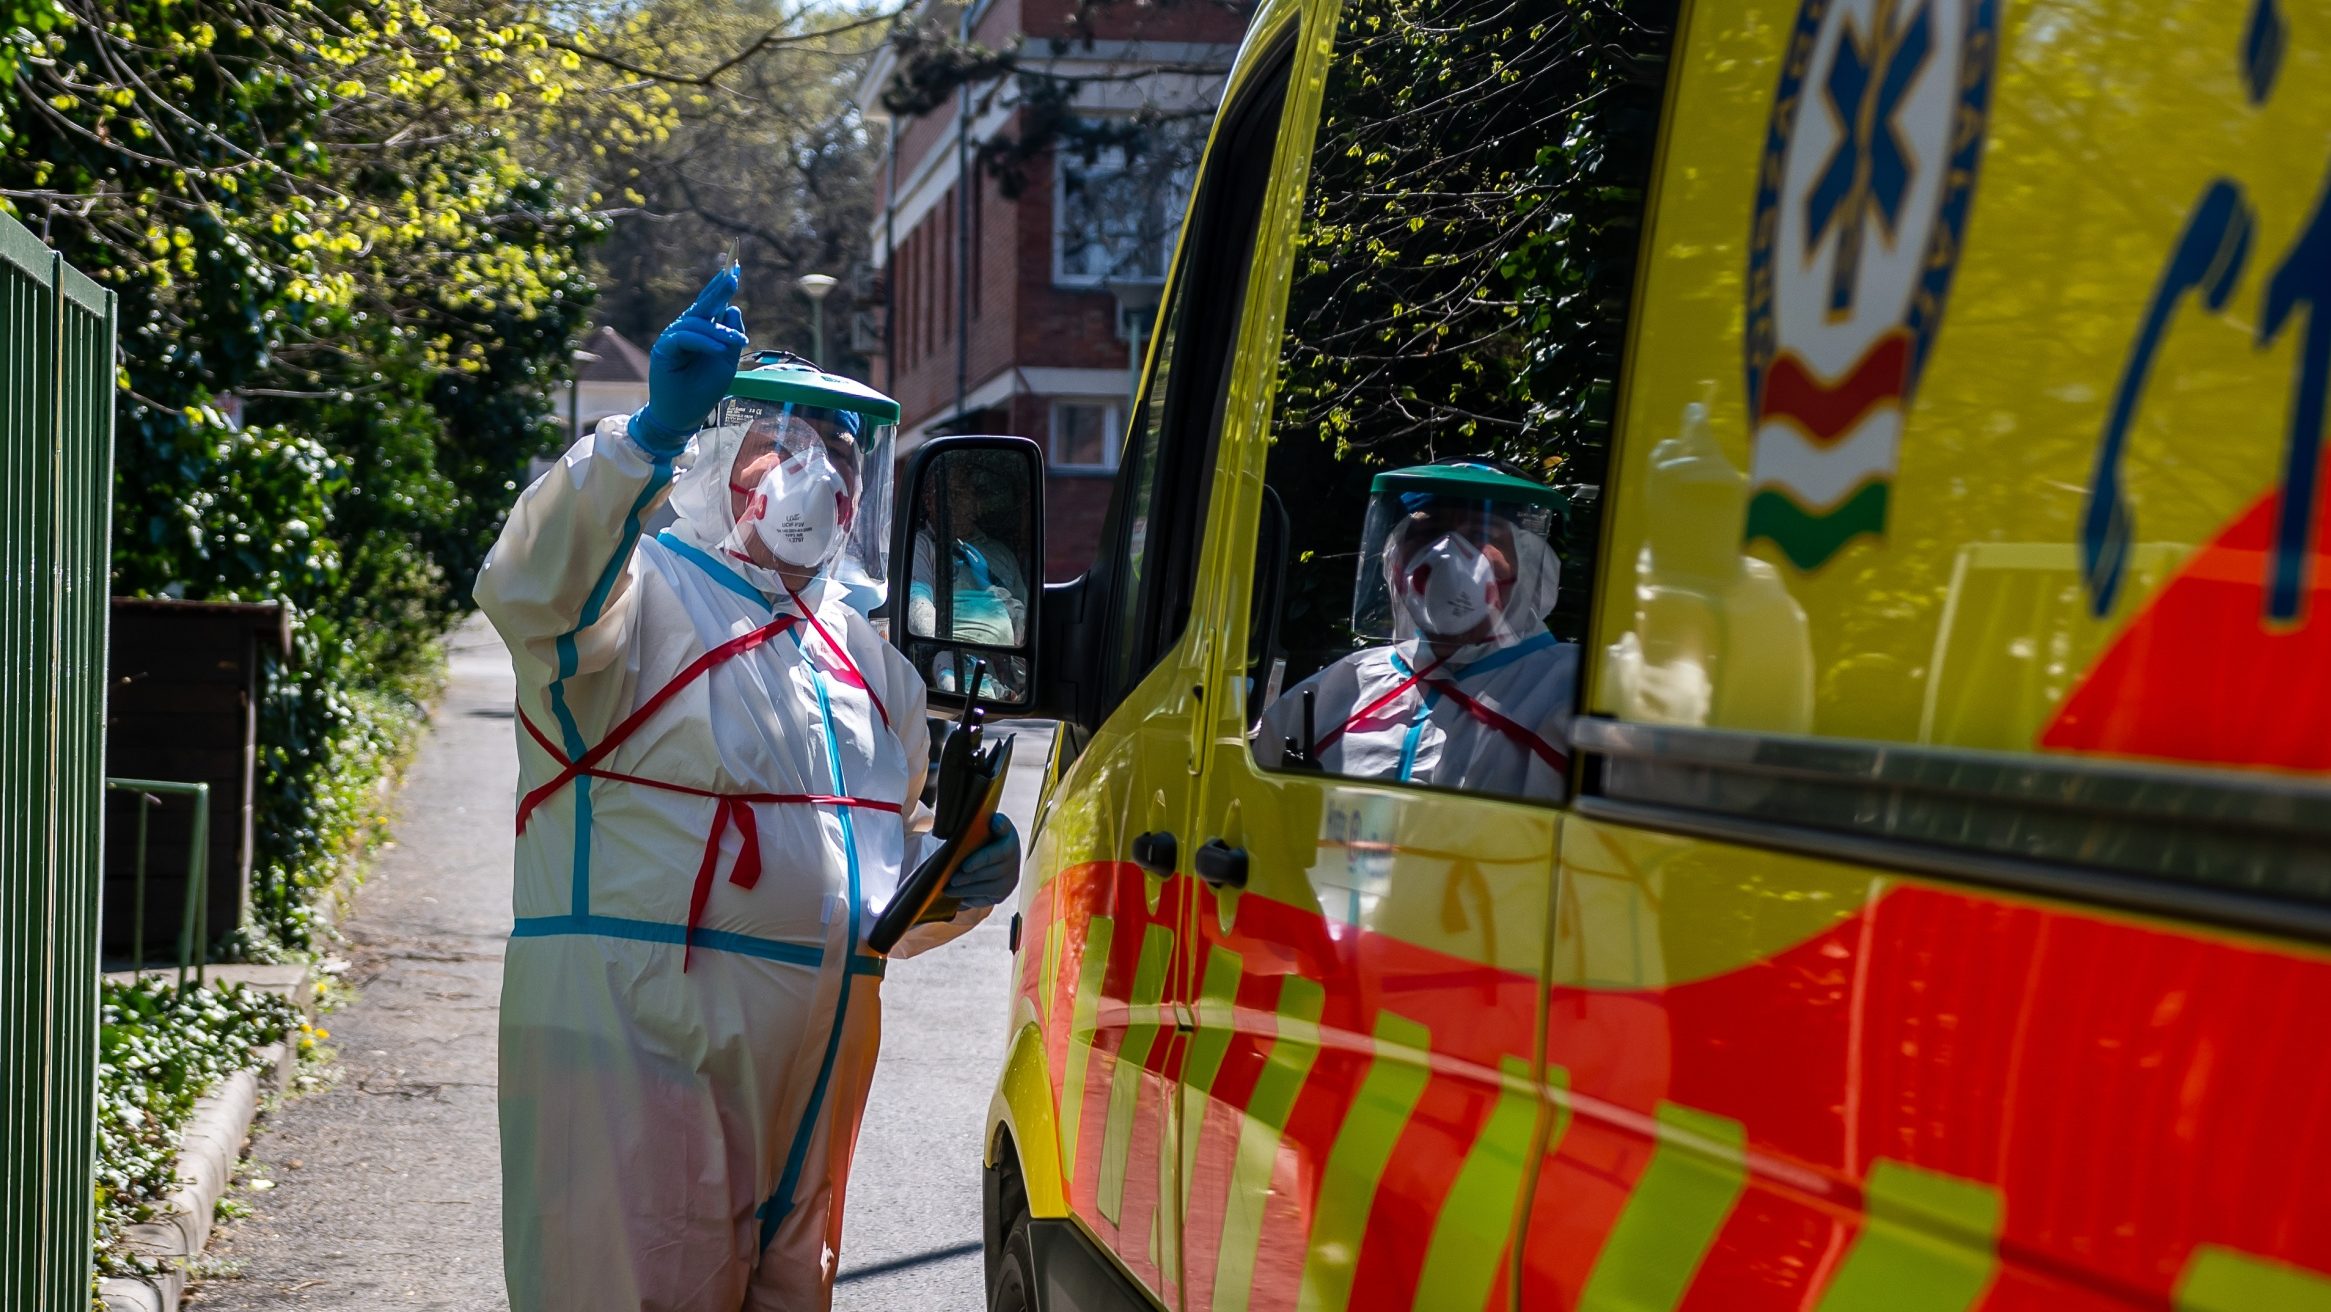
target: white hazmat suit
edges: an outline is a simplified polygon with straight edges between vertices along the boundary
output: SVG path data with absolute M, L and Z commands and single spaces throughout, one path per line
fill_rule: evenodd
M 848 1165 L 878 1045 L 880 963 L 858 946 L 918 848 L 914 810 L 928 759 L 924 686 L 902 657 L 821 577 L 795 597 L 778 577 L 723 549 L 737 529 L 726 488 L 741 439 L 734 429 L 700 433 L 675 492 L 673 460 L 653 455 L 610 418 L 524 493 L 481 574 L 475 595 L 512 652 L 519 678 L 521 816 L 500 1038 L 505 1254 L 513 1312 L 808 1310 L 829 1306 Z M 906 956 L 962 933 L 986 913 L 916 930 L 893 956 Z M 639 524 L 669 494 L 680 517 L 672 530 L 642 539 Z
M 1556 640 L 1543 623 L 1559 593 L 1559 559 L 1541 534 L 1503 520 L 1492 525 L 1498 550 L 1512 555 L 1513 577 L 1452 598 L 1446 581 L 1455 566 L 1486 579 L 1491 570 L 1474 547 L 1435 528 L 1395 526 L 1377 550 L 1366 552 L 1378 576 L 1363 575 L 1355 627 L 1389 622 L 1397 640 L 1351 653 L 1288 690 L 1264 711 L 1255 739 L 1260 759 L 1278 761 L 1288 744 L 1309 745 L 1318 768 L 1336 775 L 1432 785 L 1480 793 L 1546 800 L 1559 796 L 1567 766 L 1578 648 Z M 1464 613 L 1459 639 L 1436 637 L 1426 631 L 1435 614 Z M 1308 740 L 1304 717 L 1304 693 L 1314 699 Z M 1416 570 L 1425 559 L 1436 560 L 1437 577 Z

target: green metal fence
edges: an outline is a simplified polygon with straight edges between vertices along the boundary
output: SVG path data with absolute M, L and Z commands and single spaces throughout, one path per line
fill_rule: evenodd
M 114 297 L 6 216 L 0 216 L 0 1312 L 87 1307 L 91 1264 L 105 676 L 113 433 Z
M 148 828 L 151 811 L 168 795 L 189 803 L 192 819 L 186 855 L 186 885 L 181 895 L 182 917 L 176 949 L 178 993 L 184 997 L 190 967 L 198 988 L 207 984 L 209 823 L 211 812 L 210 788 L 207 782 L 186 782 L 107 777 L 105 789 L 131 795 L 136 806 L 130 969 L 140 972 L 147 970 L 146 936 Z

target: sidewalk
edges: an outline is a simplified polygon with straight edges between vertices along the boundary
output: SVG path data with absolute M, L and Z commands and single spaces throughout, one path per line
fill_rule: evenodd
M 510 909 L 513 684 L 506 655 L 491 631 L 473 622 L 449 639 L 450 683 L 401 795 L 390 838 L 344 927 L 358 1002 L 322 1019 L 340 1056 L 338 1084 L 320 1093 L 287 1101 L 268 1117 L 250 1153 L 276 1185 L 265 1193 L 235 1192 L 256 1214 L 228 1225 L 212 1244 L 212 1262 L 241 1276 L 203 1281 L 193 1306 L 205 1309 L 502 1308 L 498 1152 L 494 1102 L 496 1013 Z
M 234 1194 L 256 1214 L 223 1227 L 208 1264 L 236 1274 L 204 1281 L 191 1307 L 225 1310 L 391 1308 L 482 1310 L 505 1307 L 500 1262 L 498 1147 L 494 1103 L 496 1010 L 510 910 L 513 685 L 504 649 L 476 620 L 450 638 L 450 684 L 402 793 L 391 837 L 345 926 L 358 1001 L 323 1020 L 340 1055 L 340 1081 L 329 1090 L 285 1103 L 268 1118 L 250 1153 L 275 1188 Z M 850 1190 L 837 1310 L 982 1308 L 979 1142 L 1006 1019 L 1009 906 L 949 948 L 898 965 L 885 983 L 885 1040 Z M 1005 806 L 1025 834 L 1049 734 L 1024 730 Z

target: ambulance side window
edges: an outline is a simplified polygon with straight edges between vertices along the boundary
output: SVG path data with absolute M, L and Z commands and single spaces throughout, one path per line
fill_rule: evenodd
M 1340 13 L 1311 162 L 1286 318 L 1266 480 L 1287 544 L 1275 616 L 1250 649 L 1250 745 L 1258 765 L 1552 802 L 1563 794 L 1592 560 L 1611 380 L 1554 351 L 1562 317 L 1596 313 L 1564 286 L 1579 233 L 1578 103 L 1596 96 L 1572 41 L 1540 38 L 1577 17 L 1565 0 L 1451 0 L 1425 7 L 1394 0 L 1347 0 Z M 1634 228 L 1597 234 L 1593 259 L 1632 262 Z M 1648 153 L 1637 165 L 1609 169 L 1595 184 L 1623 191 L 1648 176 Z
M 1183 239 L 1184 252 L 1158 318 L 1155 360 L 1121 460 L 1122 472 L 1097 568 L 1108 580 L 1107 625 L 1097 723 L 1113 709 L 1179 638 L 1189 619 L 1233 351 L 1236 344 L 1252 252 L 1269 182 L 1269 166 L 1285 96 L 1288 61 L 1283 58 L 1265 67 L 1224 112 L 1214 163 L 1199 182 Z

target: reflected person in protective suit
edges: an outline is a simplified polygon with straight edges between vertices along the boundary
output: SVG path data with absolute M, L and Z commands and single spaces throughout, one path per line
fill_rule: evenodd
M 1498 460 L 1468 457 L 1386 472 L 1373 480 L 1354 599 L 1353 632 L 1392 640 L 1348 655 L 1286 692 L 1264 712 L 1256 736 L 1257 759 L 1348 776 L 1419 783 L 1497 795 L 1549 800 L 1559 795 L 1567 765 L 1578 648 L 1556 640 L 1543 623 L 1558 597 L 1561 566 L 1548 538 L 1562 495 Z M 1306 726 L 1305 693 L 1313 698 Z

